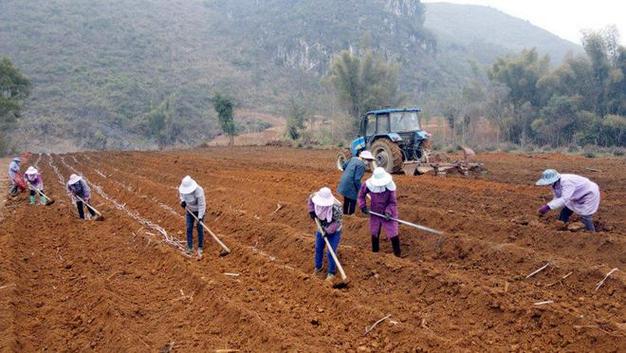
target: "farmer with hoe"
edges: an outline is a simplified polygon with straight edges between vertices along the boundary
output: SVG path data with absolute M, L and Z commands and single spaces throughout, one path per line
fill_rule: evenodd
M 344 166 L 343 171 L 337 191 L 344 196 L 343 211 L 343 215 L 353 215 L 355 211 L 357 201 L 358 193 L 361 187 L 361 180 L 364 174 L 366 168 L 366 164 L 374 160 L 374 158 L 370 151 L 365 150 L 360 153 L 358 157 L 352 157 Z
M 336 255 L 339 243 L 341 239 L 342 221 L 342 211 L 341 206 L 332 194 L 331 190 L 327 187 L 323 187 L 317 192 L 310 195 L 307 204 L 310 217 L 314 220 L 318 219 L 321 226 L 321 230 L 316 231 L 314 266 L 314 274 L 318 274 L 322 271 L 325 242 L 325 237 Z M 336 264 L 329 250 L 327 254 L 327 259 L 328 263 L 326 280 L 332 281 L 336 273 Z
M 42 178 L 40 174 L 37 169 L 31 166 L 25 171 L 25 177 L 30 191 L 29 202 L 31 205 L 35 205 L 37 193 L 40 197 L 40 202 L 43 206 L 47 204 L 47 200 L 45 196 L 43 196 L 44 191 L 44 187 Z
M 204 219 L 206 208 L 205 194 L 203 188 L 198 185 L 190 176 L 185 176 L 182 180 L 179 189 L 180 206 L 186 210 L 186 227 L 187 247 L 186 251 L 188 255 L 193 255 L 193 229 L 197 217 L 198 246 L 197 253 L 198 259 L 202 259 L 203 247 L 204 229 L 201 223 Z
M 67 191 L 69 195 L 72 199 L 76 206 L 80 219 L 85 219 L 84 210 L 84 202 L 86 205 L 91 218 L 96 218 L 96 214 L 94 210 L 89 206 L 90 196 L 90 189 L 84 179 L 80 176 L 75 174 L 71 174 L 68 181 L 67 186 Z
M 400 241 L 398 233 L 398 223 L 390 218 L 398 218 L 396 191 L 396 186 L 392 179 L 392 176 L 381 167 L 377 167 L 370 178 L 361 186 L 358 196 L 359 206 L 363 214 L 369 214 L 370 209 L 367 207 L 366 196 L 370 194 L 371 200 L 371 211 L 384 215 L 384 217 L 376 216 L 370 213 L 370 227 L 372 247 L 372 252 L 378 252 L 380 246 L 379 239 L 381 231 L 384 229 L 387 239 L 391 239 L 394 256 L 401 257 Z
M 600 202 L 600 193 L 598 185 L 587 178 L 572 174 L 559 174 L 555 169 L 548 169 L 543 172 L 542 176 L 535 185 L 544 186 L 550 185 L 554 196 L 553 200 L 538 209 L 538 213 L 542 216 L 551 210 L 562 208 L 558 220 L 567 223 L 571 215 L 575 213 L 579 215 L 587 231 L 595 232 L 592 216 L 597 212 Z
M 24 187 L 21 182 L 22 180 L 20 173 L 21 157 L 14 157 L 11 161 L 9 165 L 8 171 L 8 175 L 10 184 L 9 192 L 11 196 L 16 196 L 20 192 L 24 190 Z

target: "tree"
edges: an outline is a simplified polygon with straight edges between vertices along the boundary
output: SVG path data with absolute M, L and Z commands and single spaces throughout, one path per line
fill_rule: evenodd
M 386 61 L 381 57 L 368 50 L 363 56 L 356 56 L 347 49 L 337 54 L 332 60 L 329 71 L 325 79 L 334 89 L 340 103 L 344 106 L 353 120 L 353 130 L 358 130 L 360 117 L 369 110 L 382 107 L 399 105 L 404 100 L 404 96 L 399 92 L 398 83 L 399 66 Z
M 31 83 L 11 62 L 8 58 L 1 58 L 0 61 L 0 147 L 6 144 L 5 137 L 1 135 L 10 128 L 11 128 L 20 116 L 23 105 L 23 101 L 30 95 Z
M 293 140 L 297 140 L 301 135 L 301 130 L 304 129 L 304 125 L 308 112 L 306 107 L 302 103 L 300 99 L 291 96 L 289 103 L 289 109 L 288 114 L 286 131 L 287 137 Z
M 549 58 L 546 56 L 540 59 L 535 49 L 524 50 L 517 56 L 509 56 L 497 59 L 489 71 L 488 76 L 492 82 L 498 82 L 508 87 L 509 91 L 508 97 L 511 103 L 516 126 L 511 126 L 510 134 L 513 141 L 517 143 L 526 144 L 531 128 L 530 126 L 534 117 L 536 109 L 540 107 L 542 95 L 537 84 L 540 79 L 548 72 L 549 66 Z
M 234 138 L 237 134 L 237 129 L 234 120 L 234 116 L 233 112 L 234 108 L 234 103 L 232 98 L 223 95 L 218 92 L 212 99 L 213 106 L 218 115 L 218 119 L 220 123 L 222 130 L 229 138 L 229 146 L 234 146 Z

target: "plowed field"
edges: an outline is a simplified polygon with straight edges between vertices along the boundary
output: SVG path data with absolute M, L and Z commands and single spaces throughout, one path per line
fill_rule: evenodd
M 376 352 L 624 352 L 626 345 L 626 167 L 625 159 L 546 155 L 479 154 L 489 172 L 479 177 L 397 176 L 400 218 L 445 231 L 445 236 L 428 235 L 400 226 L 403 259 L 392 256 L 389 242 L 382 241 L 380 253 L 371 253 L 366 217 L 359 215 L 346 218 L 339 255 L 350 280 L 347 288 L 335 289 L 313 274 L 313 224 L 306 211 L 305 197 L 322 186 L 336 187 L 340 174 L 333 167 L 334 151 L 257 147 L 239 147 L 166 152 L 117 152 L 32 156 L 43 174 L 47 192 L 58 201 L 50 207 L 26 205 L 25 197 L 5 202 L 0 229 L 0 351 L 7 352 Z M 604 196 L 596 218 L 600 232 L 595 234 L 557 230 L 553 224 L 555 213 L 542 220 L 535 215 L 536 209 L 551 197 L 548 189 L 532 185 L 546 167 L 586 175 L 599 184 Z M 206 191 L 208 207 L 206 222 L 233 251 L 229 256 L 219 257 L 218 245 L 206 234 L 205 257 L 200 262 L 183 254 L 180 241 L 184 239 L 184 212 L 178 205 L 176 186 L 189 173 Z M 92 187 L 94 205 L 106 216 L 105 222 L 79 221 L 61 185 L 74 170 L 84 174 Z M 596 286 L 612 268 L 618 268 L 598 290 Z M 387 315 L 392 315 L 366 334 L 366 328 Z M 548 263 L 545 269 L 530 277 L 526 276 Z

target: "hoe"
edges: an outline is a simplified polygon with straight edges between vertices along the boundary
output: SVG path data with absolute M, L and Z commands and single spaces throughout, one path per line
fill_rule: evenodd
M 192 213 L 189 209 L 185 208 L 186 212 L 188 212 L 197 222 L 203 226 L 203 227 L 212 237 L 222 248 L 220 252 L 220 256 L 224 256 L 228 255 L 232 252 L 231 251 L 215 234 L 212 230 L 201 221 L 200 220 L 196 215 Z
M 48 206 L 49 206 L 55 203 L 55 200 L 54 200 L 50 198 L 46 195 L 40 190 L 37 188 L 35 188 L 33 187 L 34 190 L 36 190 L 36 192 L 47 200 L 45 205 Z M 32 184 L 29 182 L 28 184 L 32 187 Z
M 80 197 L 79 196 L 75 196 L 75 197 L 90 209 L 95 212 L 97 216 L 96 217 L 94 220 L 97 221 L 104 221 L 105 218 L 104 217 L 101 213 L 92 206 L 86 202 Z
M 334 284 L 333 285 L 334 288 L 342 288 L 347 287 L 348 283 L 347 277 L 342 266 L 339 261 L 327 238 L 323 236 L 328 251 L 335 262 L 340 273 L 341 277 L 341 281 Z M 316 225 L 320 234 L 324 235 L 325 233 L 320 223 L 319 219 L 315 218 Z

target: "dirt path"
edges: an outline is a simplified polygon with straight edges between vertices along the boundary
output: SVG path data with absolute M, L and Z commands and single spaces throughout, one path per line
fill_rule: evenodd
M 336 290 L 312 274 L 312 224 L 303 208 L 307 194 L 325 184 L 333 188 L 340 175 L 332 169 L 332 152 L 268 148 L 215 148 L 163 153 L 84 153 L 41 158 L 40 165 L 50 192 L 58 198 L 54 206 L 33 208 L 15 202 L 10 219 L 0 225 L 0 285 L 12 284 L 0 298 L 1 351 L 155 351 L 173 344 L 175 351 L 202 352 L 228 348 L 243 351 L 336 352 L 355 351 L 538 351 L 616 352 L 626 344 L 625 274 L 626 262 L 626 166 L 621 159 L 586 159 L 550 155 L 539 158 L 499 154 L 481 156 L 491 172 L 479 179 L 397 176 L 401 217 L 446 231 L 442 239 L 401 228 L 404 258 L 392 257 L 388 242 L 382 242 L 382 253 L 371 254 L 366 219 L 360 216 L 346 218 L 339 255 L 351 281 L 348 289 Z M 546 199 L 548 191 L 531 185 L 537 174 L 547 166 L 583 173 L 589 166 L 604 172 L 593 176 L 606 194 L 597 220 L 611 232 L 592 234 L 555 231 L 550 221 L 534 218 L 535 207 Z M 218 247 L 208 238 L 203 262 L 185 257 L 177 244 L 184 239 L 184 219 L 177 205 L 176 186 L 184 175 L 191 174 L 205 189 L 209 202 L 207 222 L 234 251 L 227 257 L 217 257 Z M 80 222 L 74 217 L 63 188 L 64 177 L 75 171 L 83 172 L 94 189 L 93 203 L 108 217 L 105 222 Z M 612 267 L 620 267 L 599 291 L 594 287 Z M 392 316 L 366 336 L 363 329 L 388 314 Z M 530 279 L 525 276 L 546 263 L 550 266 Z

